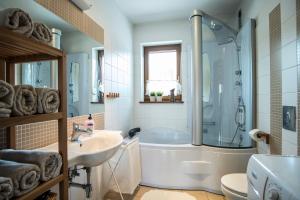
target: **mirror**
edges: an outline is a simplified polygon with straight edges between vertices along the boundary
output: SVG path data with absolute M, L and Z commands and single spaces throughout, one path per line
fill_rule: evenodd
M 103 77 L 104 63 L 104 49 L 102 48 L 93 48 L 93 58 L 96 58 L 92 61 L 94 62 L 92 65 L 92 103 L 104 103 L 104 81 Z
M 4 1 L 0 1 L 0 6 L 3 8 L 20 8 L 29 13 L 33 21 L 37 22 L 41 22 L 47 25 L 51 30 L 53 38 L 52 42 L 52 46 L 62 49 L 67 54 L 67 79 L 68 113 L 68 117 L 104 112 L 104 83 L 103 79 L 104 65 L 104 46 L 92 38 L 81 32 L 76 28 L 71 25 L 34 1 L 12 0 L 6 0 Z M 15 72 L 15 76 L 16 84 L 29 84 L 35 87 L 42 87 L 57 88 L 57 61 L 42 61 L 44 62 L 24 63 L 16 65 Z

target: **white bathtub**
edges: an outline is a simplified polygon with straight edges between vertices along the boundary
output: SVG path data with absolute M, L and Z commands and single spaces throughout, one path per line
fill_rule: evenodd
M 162 131 L 153 131 L 146 133 L 141 133 L 139 137 L 140 142 L 142 173 L 142 185 L 161 188 L 178 189 L 205 190 L 217 193 L 221 193 L 220 182 L 222 176 L 229 173 L 246 172 L 247 163 L 251 155 L 256 153 L 256 148 L 240 149 L 234 149 L 211 147 L 203 145 L 201 146 L 194 146 L 190 144 L 179 144 L 182 142 L 186 143 L 190 141 L 189 134 L 174 132 L 168 130 L 162 129 Z

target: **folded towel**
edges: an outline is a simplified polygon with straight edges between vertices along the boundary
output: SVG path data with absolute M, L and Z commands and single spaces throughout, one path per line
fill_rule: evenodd
M 38 166 L 37 165 L 21 163 L 14 162 L 12 161 L 0 160 L 0 176 L 4 177 L 8 177 L 12 179 L 14 190 L 14 196 L 20 196 L 24 194 L 29 192 L 38 186 L 40 178 L 40 170 Z
M 6 82 L 2 80 L 0 80 L 0 108 L 8 108 L 6 109 L 12 108 L 13 104 L 14 96 L 14 90 L 13 86 Z
M 31 37 L 36 40 L 39 41 L 47 43 L 50 43 L 52 40 L 52 35 L 51 31 L 45 24 L 39 23 L 34 23 L 34 28 L 32 34 L 32 36 Z
M 12 113 L 11 109 L 1 108 L 0 109 L 0 117 L 4 117 L 2 118 L 7 117 L 5 118 L 10 117 L 11 111 Z
M 28 85 L 16 85 L 18 86 L 14 86 L 15 91 L 15 95 L 12 113 L 13 115 L 18 116 L 31 115 L 36 113 L 37 109 L 37 95 L 35 90 L 32 86 Z
M 15 32 L 20 33 L 28 37 L 30 37 L 33 31 L 34 26 L 31 17 L 26 12 L 18 8 L 7 8 L 9 9 L 1 10 L 0 13 L 0 26 L 3 26 Z
M 36 88 L 37 98 L 37 112 L 40 113 L 52 113 L 57 111 L 60 105 L 60 99 L 58 90 L 47 88 Z
M 43 151 L 33 150 L 18 150 L 6 149 L 0 151 L 0 159 L 8 160 L 16 162 L 33 164 L 39 166 L 41 173 L 40 181 L 46 181 L 59 175 L 62 165 L 62 159 L 60 154 L 56 152 Z
M 11 198 L 12 196 L 13 198 L 13 184 L 11 178 L 4 177 L 0 177 L 0 200 L 7 200 Z

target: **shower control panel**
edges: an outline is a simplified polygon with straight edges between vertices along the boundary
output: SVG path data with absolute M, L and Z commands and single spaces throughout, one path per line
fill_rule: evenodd
M 287 130 L 294 131 L 296 131 L 296 107 L 294 106 L 283 106 L 283 128 Z

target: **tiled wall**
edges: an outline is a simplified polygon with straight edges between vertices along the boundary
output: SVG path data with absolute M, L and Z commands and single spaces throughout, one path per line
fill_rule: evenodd
M 58 138 L 58 126 L 57 121 L 48 121 L 44 122 L 22 125 L 16 127 L 17 149 L 31 149 L 43 147 L 53 143 L 57 142 Z M 73 122 L 83 124 L 88 117 L 87 115 L 79 116 L 78 117 L 68 118 L 68 127 L 67 129 L 69 137 L 72 132 L 72 126 Z M 98 113 L 93 115 L 93 119 L 95 120 L 95 129 L 99 130 L 104 129 L 104 113 Z M 1 129 L 0 132 L 0 148 L 7 148 L 6 141 L 6 137 L 5 130 Z
M 256 42 L 257 72 L 257 125 L 259 129 L 273 134 L 272 130 L 277 127 L 271 127 L 271 120 L 274 115 L 281 115 L 282 105 L 291 106 L 297 106 L 297 72 L 296 49 L 296 0 L 254 0 L 250 1 L 242 1 L 241 7 L 242 11 L 242 18 L 244 22 L 250 18 L 255 18 L 257 23 L 256 32 L 257 44 Z M 270 49 L 273 48 L 269 42 L 273 40 L 270 37 L 270 27 L 269 16 L 273 9 L 280 4 L 280 18 L 277 18 L 275 22 L 278 26 L 281 26 L 281 43 L 278 48 L 277 55 L 275 54 L 271 55 Z M 281 154 L 287 154 L 296 155 L 298 146 L 297 138 L 298 136 L 297 132 L 289 131 L 282 128 L 282 139 L 277 144 L 278 151 L 275 149 L 275 153 L 279 152 L 281 148 Z M 276 86 L 281 88 L 281 100 L 273 96 L 272 99 L 272 88 L 274 89 L 273 83 L 280 79 L 281 74 L 281 85 Z M 258 143 L 258 149 L 260 153 L 270 153 L 270 147 L 262 143 Z M 273 61 L 281 64 L 277 74 L 273 73 L 276 66 L 274 66 Z M 271 111 L 277 99 L 276 111 Z M 279 124 L 283 119 L 277 119 Z M 279 125 L 276 129 L 280 129 Z M 279 134 L 281 130 L 277 130 Z M 280 143 L 281 142 L 281 147 L 279 147 Z
M 125 133 L 132 127 L 133 109 L 133 77 L 132 54 L 132 25 L 124 15 L 120 11 L 114 1 L 100 0 L 90 0 L 93 7 L 85 12 L 90 17 L 104 28 L 105 41 L 104 42 L 105 59 L 104 76 L 105 81 L 104 84 L 105 92 L 113 92 L 120 93 L 120 98 L 112 99 L 106 99 L 105 106 L 105 129 L 121 130 Z
M 300 116 L 300 1 L 298 0 L 296 2 L 296 40 L 296 55 L 297 71 L 297 83 L 298 81 L 297 88 L 297 96 L 296 98 L 298 99 L 297 108 L 297 116 Z M 299 135 L 300 127 L 300 120 L 298 117 L 297 124 L 297 132 L 298 136 L 297 141 L 297 147 L 298 155 L 300 155 L 300 133 Z
M 104 46 L 105 56 L 104 79 L 104 87 L 106 93 L 111 92 L 120 93 L 120 98 L 111 100 L 107 99 L 105 103 L 105 128 L 121 130 L 125 133 L 132 127 L 133 101 L 133 78 L 132 55 L 132 25 L 124 15 L 120 11 L 115 2 L 103 0 L 90 0 L 92 7 L 83 14 L 75 7 L 66 0 L 37 0 L 55 13 L 76 26 L 82 31 L 88 33 L 92 31 L 92 37 L 96 38 L 101 43 L 103 43 L 103 31 L 99 30 L 93 29 L 92 24 L 95 23 L 104 29 Z M 96 106 L 92 105 L 88 107 L 92 112 L 95 107 Z
M 188 132 L 188 117 L 187 108 L 190 102 L 190 98 L 187 98 L 188 86 L 188 71 L 190 64 L 190 54 L 191 40 L 190 25 L 188 19 L 178 20 L 146 23 L 144 24 L 138 24 L 134 26 L 134 58 L 135 84 L 134 91 L 135 89 L 134 106 L 134 125 L 139 127 L 143 130 L 160 127 L 176 129 L 176 130 L 181 131 Z M 140 101 L 143 101 L 143 74 L 144 70 L 143 61 L 143 45 L 155 44 L 160 44 L 163 42 L 172 42 L 176 41 L 182 43 L 181 69 L 181 73 L 183 97 L 184 104 L 141 104 Z
M 104 39 L 104 31 L 102 27 L 100 26 L 83 12 L 68 0 L 36 0 L 37 2 L 53 12 L 58 16 L 59 16 L 66 21 L 71 24 L 78 28 L 81 32 L 85 33 L 89 36 L 93 38 L 97 41 L 101 43 L 103 43 Z
M 85 12 L 90 17 L 104 28 L 104 51 L 105 56 L 104 77 L 105 81 L 104 84 L 105 92 L 115 92 L 120 93 L 120 98 L 112 99 L 106 99 L 105 104 L 105 129 L 118 130 L 122 130 L 125 135 L 132 126 L 133 122 L 133 76 L 132 53 L 132 47 L 133 43 L 132 36 L 132 25 L 124 15 L 120 11 L 114 1 L 108 0 L 91 0 L 93 7 Z M 92 181 L 95 186 L 92 195 L 91 199 L 99 199 L 110 189 L 101 184 L 101 173 L 100 176 L 92 175 Z M 72 200 L 78 200 L 85 199 L 85 193 L 80 187 L 72 190 L 70 196 Z M 100 167 L 94 169 L 94 173 L 96 171 L 101 172 Z M 83 176 L 81 182 L 85 181 Z

